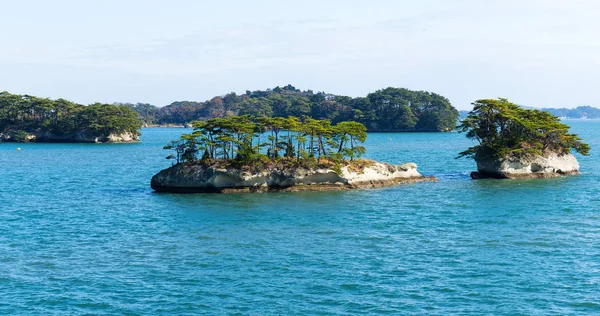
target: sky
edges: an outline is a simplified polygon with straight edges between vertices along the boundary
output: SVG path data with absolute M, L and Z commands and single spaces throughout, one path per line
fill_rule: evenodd
M 0 0 L 0 91 L 54 98 L 63 98 L 85 104 L 96 102 L 142 102 L 163 106 L 178 100 L 202 101 L 231 92 L 241 93 L 291 84 L 298 88 L 358 97 L 389 86 L 434 92 L 446 96 L 457 109 L 469 109 L 475 99 L 505 97 L 518 104 L 540 107 L 573 107 L 581 105 L 600 106 L 600 95 L 597 91 L 600 80 L 600 1 L 592 0 L 368 0 L 305 0 L 301 1 L 273 0 L 237 1 L 165 0 Z

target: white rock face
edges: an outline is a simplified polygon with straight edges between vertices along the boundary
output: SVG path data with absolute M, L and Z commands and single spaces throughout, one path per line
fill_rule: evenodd
M 340 175 L 331 169 L 315 169 L 311 170 L 303 168 L 281 170 L 276 168 L 257 172 L 242 171 L 235 169 L 227 169 L 211 167 L 204 167 L 198 164 L 182 163 L 161 171 L 152 178 L 151 185 L 154 190 L 166 192 L 255 192 L 278 191 L 312 191 L 339 190 L 355 188 L 369 188 L 387 186 L 403 182 L 414 182 L 434 180 L 421 175 L 417 170 L 416 164 L 412 163 L 396 166 L 385 163 L 373 162 L 361 170 L 352 170 L 347 166 L 342 167 Z
M 352 184 L 373 181 L 385 181 L 391 179 L 397 179 L 416 178 L 423 177 L 417 170 L 417 165 L 414 163 L 408 163 L 398 166 L 394 166 L 389 164 L 379 163 L 372 164 L 361 172 L 352 172 L 346 166 L 341 169 L 343 173 L 341 177 L 346 180 L 348 184 Z
M 125 133 L 117 134 L 111 134 L 107 136 L 107 140 L 103 141 L 104 142 L 132 142 L 139 141 L 139 136 L 134 134 L 130 132 L 123 132 Z
M 477 178 L 493 177 L 500 178 L 544 178 L 575 174 L 579 174 L 579 164 L 576 158 L 572 154 L 560 155 L 553 153 L 547 156 L 537 156 L 532 159 L 511 160 L 507 159 L 499 161 L 477 161 L 478 174 L 472 174 L 472 177 Z

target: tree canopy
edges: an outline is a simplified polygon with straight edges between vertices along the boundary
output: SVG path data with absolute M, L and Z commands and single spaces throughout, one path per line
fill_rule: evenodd
M 82 133 L 90 135 L 107 135 L 113 133 L 129 132 L 136 135 L 141 125 L 138 114 L 127 107 L 108 104 L 95 103 L 88 106 L 78 104 L 62 99 L 54 100 L 26 95 L 18 95 L 0 91 L 0 133 L 11 132 L 18 135 L 33 132 L 48 132 L 55 135 L 66 136 Z
M 473 109 L 458 127 L 458 132 L 464 132 L 468 138 L 476 140 L 478 144 L 460 153 L 458 157 L 469 157 L 477 159 L 487 159 L 520 158 L 538 155 L 546 155 L 551 153 L 562 154 L 570 153 L 572 149 L 584 155 L 588 155 L 590 148 L 588 144 L 584 143 L 578 135 L 569 133 L 569 126 L 560 122 L 559 118 L 545 111 L 533 109 L 524 109 L 506 99 L 481 99 L 474 102 Z
M 132 104 L 124 104 L 140 114 L 147 124 L 186 124 L 193 121 L 230 116 L 245 115 L 260 117 L 284 117 L 293 116 L 300 117 L 307 116 L 317 120 L 329 120 L 334 124 L 344 121 L 354 121 L 362 123 L 370 131 L 444 131 L 454 129 L 459 113 L 450 103 L 448 99 L 435 93 L 397 88 L 386 88 L 369 94 L 365 97 L 355 98 L 308 90 L 302 91 L 290 85 L 262 91 L 247 91 L 242 96 L 232 92 L 223 96 L 217 96 L 205 102 L 179 101 L 161 108 L 142 103 Z
M 302 162 L 320 161 L 324 158 L 333 161 L 340 161 L 349 158 L 351 161 L 365 153 L 365 149 L 362 145 L 367 138 L 366 127 L 360 123 L 351 121 L 341 122 L 333 126 L 329 120 L 316 120 L 306 116 L 302 119 L 292 116 L 286 118 L 280 117 L 256 117 L 245 115 L 209 119 L 205 121 L 197 121 L 193 123 L 194 128 L 192 133 L 182 135 L 180 139 L 172 141 L 165 149 L 174 150 L 176 154 L 167 156 L 177 162 L 208 161 L 214 161 L 218 160 L 232 162 L 242 165 L 250 165 L 260 161 L 271 160 L 284 160 Z

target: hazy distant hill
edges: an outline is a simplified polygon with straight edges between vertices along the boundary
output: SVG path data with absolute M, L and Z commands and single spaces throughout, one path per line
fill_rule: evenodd
M 572 109 L 562 108 L 543 108 L 541 109 L 547 111 L 556 116 L 564 118 L 581 119 L 600 119 L 600 109 L 595 107 L 587 106 L 580 106 Z M 462 110 L 459 111 L 460 119 L 463 119 L 467 116 L 469 111 Z M 532 108 L 530 107 L 522 106 L 525 108 Z
M 587 106 L 580 106 L 573 109 L 559 108 L 558 109 L 546 108 L 542 109 L 560 117 L 573 118 L 579 118 L 584 119 L 582 118 L 595 119 L 600 118 L 600 109 L 595 107 Z

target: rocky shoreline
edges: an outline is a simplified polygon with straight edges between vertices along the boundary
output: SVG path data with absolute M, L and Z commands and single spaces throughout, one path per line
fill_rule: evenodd
M 478 171 L 471 173 L 471 178 L 476 179 L 494 178 L 501 179 L 518 179 L 549 178 L 579 174 L 579 164 L 576 158 L 571 154 L 560 154 L 552 153 L 545 156 L 537 156 L 530 158 L 523 158 L 519 159 L 513 158 L 507 158 L 500 160 L 486 160 L 476 159 Z
M 190 124 L 150 124 L 144 123 L 143 128 L 192 128 L 192 125 Z
M 352 165 L 341 166 L 337 171 L 332 168 L 314 168 L 273 166 L 263 170 L 239 168 L 224 168 L 217 165 L 209 165 L 198 162 L 180 163 L 161 171 L 152 178 L 151 183 L 152 189 L 158 192 L 189 193 L 237 193 L 252 192 L 256 193 L 271 192 L 331 191 L 358 189 L 376 188 L 406 183 L 437 181 L 436 177 L 425 177 L 418 172 L 416 164 L 410 163 L 399 165 L 377 162 L 370 162 L 361 168 L 356 168 Z
M 130 132 L 116 133 L 111 133 L 107 135 L 89 135 L 84 132 L 80 132 L 75 134 L 65 135 L 57 135 L 49 132 L 36 131 L 34 132 L 29 132 L 25 135 L 20 135 L 21 139 L 17 139 L 14 132 L 4 132 L 0 133 L 0 142 L 27 142 L 50 143 L 126 143 L 139 142 L 139 135 Z

